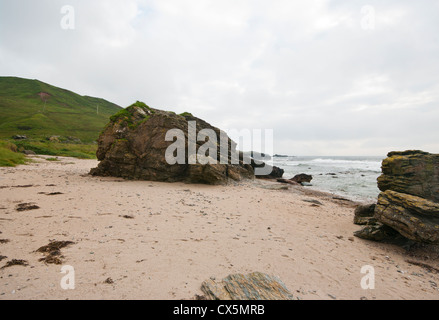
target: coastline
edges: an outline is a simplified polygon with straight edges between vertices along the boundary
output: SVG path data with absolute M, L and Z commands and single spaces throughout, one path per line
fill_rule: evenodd
M 373 202 L 377 198 L 380 191 L 377 187 L 377 179 L 381 172 L 381 166 L 382 162 L 385 157 L 371 156 L 304 156 L 294 156 L 296 157 L 276 158 L 273 161 L 274 165 L 281 167 L 284 171 L 284 177 L 288 179 L 299 173 L 307 174 L 313 176 L 312 185 L 312 189 L 320 190 L 326 192 L 330 192 L 355 201 L 366 202 Z
M 409 252 L 394 245 L 372 242 L 356 238 L 352 234 L 360 227 L 353 224 L 353 210 L 358 203 L 327 193 L 303 187 L 287 186 L 288 190 L 270 190 L 286 184 L 258 179 L 218 186 L 126 180 L 109 177 L 93 177 L 88 174 L 89 170 L 97 165 L 97 161 L 58 157 L 59 161 L 47 161 L 47 156 L 31 156 L 34 162 L 13 168 L 0 168 L 0 239 L 9 240 L 0 244 L 0 256 L 7 256 L 0 261 L 0 268 L 13 259 L 26 261 L 28 266 L 13 266 L 0 269 L 0 299 L 194 299 L 196 295 L 202 295 L 200 288 L 202 282 L 212 277 L 221 279 L 232 273 L 249 273 L 257 271 L 278 276 L 297 299 L 438 299 L 439 274 L 408 261 L 415 260 L 435 267 L 439 262 L 439 254 L 435 252 Z M 38 260 L 44 256 L 35 250 L 48 244 L 52 240 L 75 242 L 61 250 L 63 261 L 61 265 L 47 264 Z M 63 290 L 59 283 L 63 276 L 60 272 L 63 265 L 71 265 L 75 271 L 75 290 Z M 367 265 L 375 268 L 375 289 L 361 289 L 361 268 Z M 20 203 L 34 203 L 39 209 L 24 211 L 15 210 Z

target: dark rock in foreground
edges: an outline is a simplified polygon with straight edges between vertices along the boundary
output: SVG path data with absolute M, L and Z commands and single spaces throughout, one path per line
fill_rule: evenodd
M 233 274 L 228 276 L 221 281 L 217 281 L 210 279 L 203 282 L 201 288 L 206 297 L 211 300 L 292 300 L 293 296 L 279 278 L 258 272 L 255 272 L 247 275 Z

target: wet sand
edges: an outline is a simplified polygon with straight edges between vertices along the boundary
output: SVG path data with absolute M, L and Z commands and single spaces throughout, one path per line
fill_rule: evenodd
M 439 295 L 438 252 L 433 248 L 418 248 L 409 252 L 398 246 L 367 241 L 354 237 L 352 233 L 361 227 L 353 224 L 354 202 L 336 199 L 331 195 L 296 186 L 288 186 L 288 190 L 270 190 L 287 186 L 275 182 L 256 180 L 222 186 L 196 185 L 142 181 L 129 181 L 117 178 L 92 177 L 86 173 L 98 164 L 96 160 L 83 160 L 59 157 L 59 161 L 47 161 L 45 156 L 36 156 L 33 163 L 12 168 L 0 168 L 0 299 L 191 299 L 202 294 L 200 287 L 203 281 L 212 277 L 220 279 L 232 273 L 248 273 L 256 271 L 278 276 L 297 299 L 437 299 Z M 66 290 L 61 287 L 63 265 L 74 267 L 75 288 Z M 372 275 L 360 273 L 363 266 L 373 266 L 375 278 L 374 289 L 363 289 L 361 285 L 362 277 Z M 66 245 L 61 247 L 53 256 L 41 249 L 52 241 L 64 241 Z

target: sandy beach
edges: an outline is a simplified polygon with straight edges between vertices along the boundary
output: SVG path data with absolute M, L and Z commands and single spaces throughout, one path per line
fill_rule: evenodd
M 210 278 L 221 279 L 232 273 L 250 273 L 256 271 L 278 276 L 297 299 L 437 299 L 439 295 L 438 252 L 434 247 L 414 249 L 410 251 L 394 245 L 371 242 L 354 237 L 353 232 L 361 228 L 353 223 L 354 203 L 338 199 L 329 194 L 314 192 L 303 187 L 288 186 L 288 190 L 274 190 L 279 183 L 261 180 L 247 181 L 224 186 L 194 185 L 179 183 L 163 183 L 88 176 L 89 170 L 97 165 L 97 161 L 58 157 L 60 161 L 47 161 L 45 156 L 32 156 L 34 162 L 13 168 L 0 168 L 0 299 L 194 299 L 196 295 L 202 295 L 200 287 L 203 281 Z M 54 240 L 74 242 L 61 250 L 62 264 L 52 264 L 39 261 L 45 255 L 36 250 Z M 60 286 L 63 275 L 61 268 L 67 265 L 74 268 L 75 288 L 66 290 Z M 361 267 L 373 266 L 375 278 L 375 289 L 363 289 Z M 24 203 L 34 205 L 32 210 L 16 210 Z M 24 265 L 7 265 L 14 260 L 23 260 Z

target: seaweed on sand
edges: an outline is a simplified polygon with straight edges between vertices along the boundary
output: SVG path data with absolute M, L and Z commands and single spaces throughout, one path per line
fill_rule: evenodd
M 70 241 L 58 241 L 54 240 L 56 241 L 51 241 L 48 245 L 40 247 L 40 248 L 35 251 L 38 252 L 45 254 L 45 257 L 39 259 L 40 262 L 44 262 L 48 264 L 62 264 L 62 260 L 64 257 L 61 253 L 61 249 L 68 246 L 72 244 L 74 244 L 74 242 Z
M 13 266 L 19 265 L 24 266 L 28 266 L 28 262 L 25 260 L 17 259 L 13 259 L 9 261 L 2 267 L 0 269 L 2 269 Z
M 37 209 L 41 208 L 34 203 L 21 203 L 17 205 L 16 210 L 19 211 L 25 211 Z

